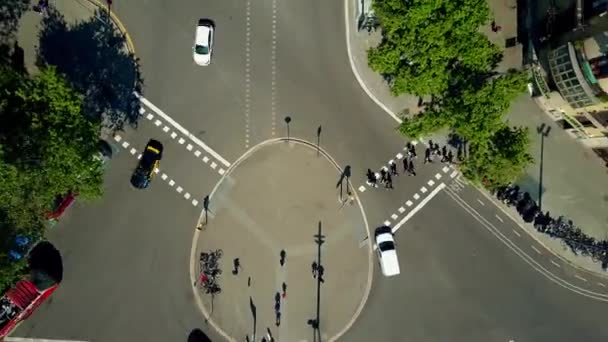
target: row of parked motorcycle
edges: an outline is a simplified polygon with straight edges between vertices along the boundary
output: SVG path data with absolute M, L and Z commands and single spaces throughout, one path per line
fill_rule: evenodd
M 570 220 L 560 216 L 557 218 L 552 218 L 549 212 L 543 213 L 536 202 L 528 192 L 522 192 L 518 185 L 513 184 L 504 187 L 500 187 L 494 190 L 495 195 L 499 200 L 508 205 L 515 208 L 525 222 L 532 223 L 537 231 L 544 233 L 553 238 L 557 238 L 575 254 L 592 257 L 597 262 L 601 262 L 603 270 L 608 269 L 608 241 L 604 240 L 598 240 L 587 235 Z

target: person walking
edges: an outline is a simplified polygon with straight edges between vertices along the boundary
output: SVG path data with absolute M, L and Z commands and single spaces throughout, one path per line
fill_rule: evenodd
M 415 145 L 411 144 L 410 143 L 409 153 L 415 158 L 417 158 L 416 150 Z
M 396 162 L 392 161 L 390 163 L 390 170 L 393 176 L 394 175 L 398 175 L 397 168 L 397 166 Z
M 416 174 L 413 161 L 411 160 L 410 160 L 408 165 L 408 169 L 411 175 L 416 176 Z
M 454 156 L 452 151 L 450 150 L 448 153 L 447 160 L 448 164 L 452 165 L 453 161 Z
M 386 183 L 387 177 L 387 173 L 383 167 L 380 172 L 381 174 L 381 183 L 384 184 Z
M 408 174 L 409 176 L 408 165 L 408 160 L 412 160 L 409 158 L 404 158 L 403 161 L 403 170 L 404 170 L 403 172 Z
M 425 151 L 425 158 L 424 162 L 425 164 L 431 162 L 431 150 L 428 146 Z
M 315 262 L 313 262 L 312 265 L 311 264 L 313 278 L 316 278 L 317 277 L 318 267 L 317 263 Z
M 387 173 L 387 177 L 385 187 L 388 189 L 393 189 L 392 178 L 391 174 L 389 173 Z

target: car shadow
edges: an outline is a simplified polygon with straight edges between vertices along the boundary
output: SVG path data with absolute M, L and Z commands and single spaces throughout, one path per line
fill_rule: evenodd
M 140 93 L 143 85 L 139 62 L 126 48 L 126 37 L 111 24 L 105 12 L 98 10 L 90 19 L 71 25 L 67 24 L 62 14 L 51 6 L 41 24 L 36 65 L 40 67 L 51 65 L 55 66 L 58 72 L 64 75 L 76 90 L 83 94 L 83 113 L 89 118 L 101 123 L 104 128 L 114 132 L 123 128 L 125 124 L 136 127 L 139 116 L 140 103 L 134 92 Z

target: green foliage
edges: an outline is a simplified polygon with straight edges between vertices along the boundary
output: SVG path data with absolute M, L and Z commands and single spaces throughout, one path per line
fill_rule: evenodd
M 98 147 L 99 124 L 88 120 L 81 112 L 82 99 L 53 68 L 45 68 L 37 76 L 31 77 L 6 67 L 0 67 L 0 123 L 0 175 L 0 239 L 0 287 L 13 278 L 22 275 L 22 264 L 11 262 L 5 254 L 16 234 L 39 238 L 44 234 L 46 212 L 51 210 L 57 197 L 72 191 L 79 193 L 82 198 L 91 199 L 101 196 L 102 172 L 100 162 L 94 158 Z
M 421 96 L 431 94 L 439 95 L 447 90 L 455 72 L 462 67 L 477 73 L 487 73 L 501 57 L 500 49 L 489 41 L 485 36 L 478 32 L 479 27 L 489 21 L 489 9 L 486 0 L 437 0 L 433 1 L 423 0 L 376 0 L 372 5 L 382 27 L 383 40 L 378 47 L 368 50 L 368 63 L 373 70 L 381 74 L 388 80 L 393 94 L 398 95 L 406 93 Z
M 507 184 L 516 180 L 533 160 L 532 156 L 528 153 L 529 143 L 528 128 L 515 127 L 511 128 L 504 124 L 501 126 L 485 144 L 473 144 L 470 149 L 470 155 L 464 162 L 462 166 L 463 174 L 470 179 L 479 183 L 484 183 L 490 187 Z

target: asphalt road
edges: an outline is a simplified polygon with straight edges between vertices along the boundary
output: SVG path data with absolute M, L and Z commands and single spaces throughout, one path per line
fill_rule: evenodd
M 286 135 L 284 117 L 291 116 L 290 135 L 314 141 L 318 125 L 322 126 L 321 144 L 342 165 L 352 166 L 355 188 L 363 183 L 366 168 L 378 169 L 403 149 L 403 140 L 394 130 L 396 123 L 367 97 L 352 75 L 346 52 L 343 2 L 280 0 L 180 1 L 180 5 L 158 0 L 136 2 L 116 2 L 114 8 L 134 40 L 145 78 L 144 96 L 230 162 L 234 162 L 246 149 L 262 141 Z M 152 119 L 142 118 L 138 130 L 125 132 L 117 144 L 130 143 L 112 163 L 106 177 L 105 197 L 95 204 L 77 204 L 49 236 L 65 256 L 66 279 L 53 298 L 18 329 L 17 336 L 103 341 L 185 341 L 190 330 L 197 328 L 210 332 L 193 302 L 191 286 L 188 281 L 188 260 L 194 226 L 202 208 L 191 201 L 209 194 L 220 176 L 217 168 L 195 156 L 196 146 L 191 150 L 170 135 L 176 129 L 163 122 L 156 126 L 157 115 Z M 393 280 L 376 276 L 368 305 L 345 340 L 413 341 L 470 340 L 478 341 L 605 340 L 607 333 L 601 322 L 604 304 L 580 295 L 551 281 L 503 244 L 448 194 L 441 192 L 397 233 L 402 274 Z M 442 169 L 435 164 L 419 168 L 419 176 L 395 179 L 395 190 L 370 189 L 360 193 L 371 226 L 381 225 L 423 186 Z M 165 158 L 150 190 L 133 190 L 127 181 L 136 161 L 129 149 L 141 150 L 149 137 L 165 142 Z M 200 17 L 212 18 L 217 25 L 215 55 L 211 66 L 202 68 L 194 65 L 191 52 L 195 24 Z M 571 278 L 576 272 L 564 265 L 551 271 L 577 286 L 599 291 L 591 277 L 585 282 Z M 474 206 L 477 196 L 469 187 L 458 194 Z M 490 204 L 478 209 L 482 216 L 492 218 L 498 212 Z M 534 258 L 550 267 L 548 256 L 536 254 Z M 504 220 L 505 230 L 519 229 L 512 222 Z M 515 243 L 529 249 L 530 240 Z

